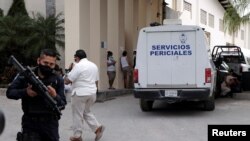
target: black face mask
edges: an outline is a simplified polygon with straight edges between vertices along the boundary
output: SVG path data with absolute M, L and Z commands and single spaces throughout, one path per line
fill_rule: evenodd
M 39 64 L 39 69 L 42 74 L 42 75 L 47 76 L 48 76 L 52 75 L 53 71 L 53 69 L 52 69 L 48 66 Z

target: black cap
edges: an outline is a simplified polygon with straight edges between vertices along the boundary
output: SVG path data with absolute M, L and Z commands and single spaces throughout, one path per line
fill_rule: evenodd
M 81 50 L 77 50 L 74 56 L 79 58 L 82 59 L 87 57 L 87 56 L 84 50 L 80 49 Z

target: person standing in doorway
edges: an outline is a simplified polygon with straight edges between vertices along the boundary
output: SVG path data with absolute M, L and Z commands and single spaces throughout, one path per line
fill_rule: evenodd
M 94 115 L 90 110 L 93 105 L 94 105 L 96 98 L 96 94 L 98 86 L 99 74 L 97 66 L 92 62 L 87 59 L 87 56 L 84 50 L 77 50 L 74 56 L 77 63 L 75 65 L 69 73 L 67 77 L 64 78 L 65 85 L 66 84 L 72 83 L 72 94 L 71 98 L 73 122 L 73 131 L 74 133 L 72 137 L 70 137 L 70 141 L 82 141 L 84 119 L 86 122 L 92 130 L 96 135 L 95 141 L 98 141 L 102 136 L 104 130 L 104 126 L 99 123 Z
M 107 73 L 109 80 L 109 89 L 116 89 L 113 87 L 113 83 L 115 79 L 116 75 L 116 68 L 115 66 L 116 62 L 113 57 L 113 53 L 110 51 L 108 51 L 107 54 Z
M 124 88 L 128 88 L 129 80 L 129 76 L 131 72 L 131 68 L 128 62 L 127 55 L 127 51 L 123 51 L 122 56 L 120 60 L 123 74 L 124 78 Z

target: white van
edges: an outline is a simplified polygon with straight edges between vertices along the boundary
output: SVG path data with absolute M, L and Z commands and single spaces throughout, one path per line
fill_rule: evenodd
M 171 24 L 167 24 L 162 26 L 148 27 L 141 29 L 138 40 L 137 49 L 136 64 L 134 72 L 134 87 L 135 85 L 134 94 L 135 98 L 139 98 L 142 111 L 148 111 L 152 110 L 154 100 L 165 100 L 169 103 L 173 103 L 183 101 L 202 101 L 204 105 L 204 110 L 214 110 L 215 106 L 214 99 L 214 94 L 216 79 L 216 72 L 215 67 L 210 55 L 210 51 L 205 34 L 202 28 L 197 26 L 189 26 L 181 25 L 179 21 L 175 25 L 171 20 Z

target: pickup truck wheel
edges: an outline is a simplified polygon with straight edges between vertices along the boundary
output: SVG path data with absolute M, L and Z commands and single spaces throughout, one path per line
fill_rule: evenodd
M 152 100 L 150 100 L 140 99 L 140 106 L 141 110 L 145 112 L 153 110 L 152 109 L 154 101 Z
M 204 101 L 203 105 L 204 103 L 204 110 L 209 111 L 213 111 L 215 108 L 215 103 L 214 99 L 209 100 L 205 101 Z

